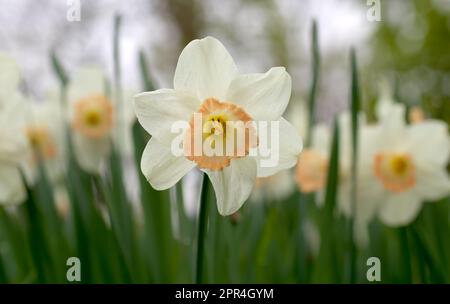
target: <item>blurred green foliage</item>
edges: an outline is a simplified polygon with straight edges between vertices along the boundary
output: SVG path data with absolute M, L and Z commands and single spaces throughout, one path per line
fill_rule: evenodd
M 450 124 L 450 7 L 449 1 L 433 0 L 415 0 L 407 1 L 402 0 L 398 1 L 381 1 L 382 18 L 381 22 L 377 22 L 377 28 L 370 42 L 370 47 L 372 51 L 372 57 L 370 63 L 363 72 L 368 75 L 366 87 L 369 92 L 368 100 L 376 97 L 376 81 L 388 74 L 390 79 L 397 88 L 397 98 L 410 105 L 419 103 L 433 117 L 444 120 Z

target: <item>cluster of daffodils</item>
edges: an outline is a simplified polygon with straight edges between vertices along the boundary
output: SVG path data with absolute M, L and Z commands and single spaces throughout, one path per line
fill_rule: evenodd
M 70 134 L 74 155 L 80 167 L 89 174 L 100 174 L 105 160 L 109 153 L 114 142 L 122 153 L 130 154 L 132 149 L 131 136 L 132 125 L 135 119 L 131 101 L 132 92 L 126 92 L 120 101 L 115 92 L 112 97 L 108 97 L 105 87 L 106 79 L 99 68 L 80 68 L 71 78 L 67 92 L 67 104 L 61 103 L 60 93 L 50 92 L 44 102 L 31 102 L 19 92 L 20 75 L 18 66 L 13 59 L 6 55 L 0 54 L 0 68 L 2 72 L 0 81 L 0 204 L 16 204 L 24 201 L 26 197 L 25 183 L 32 187 L 39 176 L 39 170 L 42 168 L 57 191 L 63 188 L 63 184 L 68 152 L 67 147 L 68 139 L 66 134 Z
M 359 130 L 357 163 L 356 206 L 351 205 L 351 133 L 349 113 L 344 113 L 339 116 L 340 135 L 338 209 L 340 213 L 349 216 L 355 215 L 355 237 L 361 245 L 367 244 L 368 238 L 367 225 L 376 217 L 384 224 L 395 227 L 408 225 L 416 218 L 424 203 L 438 200 L 450 194 L 450 180 L 446 169 L 450 154 L 450 139 L 446 124 L 442 121 L 426 119 L 418 107 L 410 110 L 409 125 L 406 120 L 405 106 L 392 100 L 387 93 L 383 93 L 377 105 L 378 122 L 374 124 L 367 124 L 363 115 L 358 118 Z M 296 179 L 300 191 L 304 193 L 317 192 L 317 202 L 322 205 L 328 169 L 331 133 L 326 125 L 315 125 L 312 132 L 312 145 L 302 152 L 296 170 Z
M 141 164 L 141 170 L 151 185 L 158 190 L 170 188 L 192 169 L 197 167 L 208 175 L 216 194 L 217 207 L 220 214 L 227 215 L 235 213 L 249 197 L 255 184 L 257 177 L 267 177 L 294 166 L 302 149 L 301 137 L 295 127 L 282 117 L 291 96 L 291 78 L 284 68 L 278 67 L 270 69 L 267 73 L 240 74 L 232 58 L 223 45 L 216 39 L 209 37 L 190 42 L 181 53 L 174 75 L 174 89 L 162 89 L 135 95 L 135 111 L 139 122 L 152 136 L 143 153 Z M 262 134 L 253 124 L 245 130 L 240 129 L 249 122 L 258 122 L 275 123 L 278 132 L 273 132 L 270 143 L 264 142 Z M 245 135 L 256 134 L 252 140 L 242 140 L 242 152 L 232 148 L 230 153 L 221 153 L 224 149 L 214 149 L 218 147 L 227 147 L 231 144 L 238 144 L 235 134 L 240 132 Z M 263 144 L 279 156 L 275 164 L 265 165 L 263 161 L 266 156 L 258 152 Z M 186 123 L 181 136 L 174 131 L 174 126 L 179 126 L 181 121 Z M 182 144 L 184 153 L 174 153 L 174 143 Z M 193 147 L 191 141 L 198 133 L 200 144 Z M 195 115 L 201 115 L 200 123 L 194 124 Z M 190 153 L 198 148 L 200 153 Z M 227 128 L 232 123 L 235 128 Z
M 308 120 L 304 103 L 296 102 L 288 112 L 290 123 L 283 117 L 291 96 L 291 78 L 283 67 L 275 67 L 264 73 L 240 74 L 231 56 L 218 40 L 209 37 L 189 43 L 181 53 L 175 71 L 173 89 L 161 89 L 136 95 L 131 103 L 133 92 L 118 92 L 108 89 L 107 80 L 100 68 L 81 68 L 70 76 L 65 103 L 61 102 L 60 94 L 50 94 L 45 102 L 29 102 L 19 91 L 20 75 L 18 65 L 9 57 L 0 53 L 0 182 L 0 204 L 12 204 L 22 202 L 26 198 L 25 184 L 34 185 L 42 168 L 53 185 L 60 184 L 64 178 L 68 153 L 72 153 L 82 170 L 97 176 L 104 170 L 104 163 L 114 146 L 124 155 L 132 152 L 131 129 L 136 117 L 144 129 L 152 136 L 144 150 L 141 161 L 141 171 L 152 186 L 159 191 L 170 188 L 195 167 L 202 171 L 209 177 L 215 191 L 218 211 L 223 215 L 234 214 L 250 196 L 255 201 L 282 201 L 296 189 L 304 193 L 317 193 L 316 200 L 319 206 L 323 205 L 330 155 L 331 133 L 327 125 L 319 124 L 312 128 L 310 145 L 303 150 L 301 138 L 305 136 Z M 338 203 L 338 214 L 355 217 L 357 239 L 367 243 L 367 225 L 375 218 L 390 226 L 401 226 L 409 224 L 416 218 L 424 203 L 438 200 L 450 193 L 450 180 L 446 170 L 450 153 L 450 140 L 446 124 L 436 120 L 426 119 L 420 109 L 412 107 L 407 124 L 404 106 L 394 101 L 385 93 L 377 104 L 377 124 L 368 124 L 363 114 L 358 117 L 359 130 L 356 181 L 356 205 L 352 207 L 352 154 L 350 113 L 344 113 L 339 116 L 340 135 Z
M 301 134 L 305 135 L 307 120 L 305 108 L 292 117 L 293 125 L 282 117 L 289 101 L 291 90 L 291 80 L 284 68 L 273 68 L 263 74 L 240 75 L 231 57 L 221 43 L 212 37 L 191 41 L 181 53 L 174 76 L 174 89 L 162 89 L 135 95 L 135 112 L 140 123 L 152 136 L 144 151 L 141 162 L 141 170 L 153 187 L 159 190 L 170 188 L 195 166 L 207 174 L 215 190 L 219 214 L 228 215 L 235 213 L 250 196 L 255 200 L 267 199 L 282 200 L 292 193 L 295 179 L 302 193 L 316 193 L 319 206 L 323 204 L 330 154 L 331 132 L 326 125 L 319 124 L 313 127 L 311 145 L 302 152 Z M 423 119 L 418 110 L 412 111 L 414 124 L 405 124 L 405 106 L 394 103 L 385 97 L 378 104 L 378 124 L 367 124 L 363 113 L 358 117 L 359 133 L 358 140 L 356 206 L 351 205 L 352 182 L 351 171 L 352 164 L 351 125 L 350 113 L 342 113 L 339 118 L 340 133 L 338 213 L 355 217 L 357 239 L 367 242 L 367 224 L 376 217 L 389 226 L 406 225 L 414 220 L 424 202 L 433 201 L 450 194 L 450 183 L 446 170 L 450 149 L 449 136 L 444 122 Z M 245 123 L 252 121 L 279 121 L 279 129 L 276 138 L 278 145 L 268 145 L 280 155 L 277 164 L 269 167 L 261 165 L 262 155 L 250 153 L 262 145 L 260 129 L 245 131 L 245 136 L 256 130 L 256 140 L 243 141 L 243 154 L 207 153 L 206 148 L 222 147 L 219 152 L 231 142 L 235 143 L 235 130 L 226 128 L 227 123 L 238 121 Z M 193 138 L 198 130 L 200 141 L 200 154 L 193 155 Z M 177 133 L 179 122 L 186 122 L 181 136 Z M 174 146 L 183 146 L 184 153 L 175 153 Z M 195 115 L 201 114 L 200 123 L 194 125 Z M 298 163 L 294 174 L 289 169 Z

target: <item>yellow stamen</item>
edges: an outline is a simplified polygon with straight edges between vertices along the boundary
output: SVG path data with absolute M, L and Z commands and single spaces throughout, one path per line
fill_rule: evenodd
M 252 121 L 252 118 L 241 108 L 231 103 L 225 102 L 221 102 L 214 98 L 208 98 L 203 103 L 197 112 L 193 114 L 190 123 L 190 127 L 186 134 L 184 142 L 185 154 L 188 159 L 197 163 L 200 168 L 215 170 L 220 170 L 230 165 L 231 159 L 247 155 L 251 147 L 257 146 L 251 142 L 251 136 L 256 135 L 256 129 L 245 124 Z M 198 143 L 195 142 L 196 127 L 194 114 L 201 114 L 201 126 L 197 126 L 201 129 L 201 141 Z M 243 130 L 245 143 L 243 144 L 244 152 L 238 151 L 240 145 L 236 142 L 239 138 L 236 133 Z M 212 149 L 217 151 L 212 156 L 206 153 L 204 145 L 208 145 Z M 196 145 L 203 145 L 197 148 L 201 151 L 200 155 L 196 155 Z M 227 150 L 228 145 L 235 148 L 231 151 Z M 242 121 L 241 125 L 231 124 Z
M 375 156 L 374 169 L 375 176 L 380 180 L 385 188 L 386 189 L 392 192 L 402 192 L 414 187 L 416 182 L 415 173 L 415 167 L 412 159 L 410 155 L 406 153 L 395 153 L 388 152 L 384 153 L 379 153 Z

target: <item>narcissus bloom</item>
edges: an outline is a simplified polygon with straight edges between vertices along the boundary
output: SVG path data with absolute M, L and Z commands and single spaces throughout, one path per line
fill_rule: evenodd
M 19 82 L 19 70 L 14 60 L 8 56 L 0 53 L 0 90 L 0 204 L 13 204 L 22 202 L 26 197 L 26 193 L 22 178 L 20 171 L 20 167 L 26 158 L 27 148 L 27 141 L 22 131 L 22 127 L 24 108 L 24 100 L 20 93 L 16 90 Z
M 27 161 L 23 167 L 29 183 L 33 183 L 37 177 L 38 161 L 42 161 L 47 175 L 52 182 L 55 183 L 61 180 L 63 176 L 65 163 L 65 140 L 64 117 L 60 102 L 56 98 L 43 102 L 35 102 L 28 105 L 27 117 L 23 126 L 23 130 L 28 140 L 29 150 Z
M 75 156 L 80 166 L 89 173 L 98 173 L 103 159 L 110 152 L 111 136 L 114 124 L 115 107 L 110 99 L 106 96 L 105 83 L 106 79 L 100 69 L 87 67 L 77 70 L 71 79 L 68 89 L 69 113 L 69 118 L 73 133 L 73 143 Z
M 96 174 L 100 172 L 102 163 L 109 154 L 113 143 L 115 143 L 118 150 L 124 155 L 129 155 L 132 151 L 131 135 L 131 130 L 135 117 L 132 105 L 132 98 L 134 91 L 127 90 L 120 94 L 120 100 L 118 92 L 113 90 L 109 96 L 106 95 L 107 91 L 105 85 L 107 80 L 101 69 L 94 67 L 84 67 L 76 71 L 72 77 L 68 88 L 69 114 L 70 125 L 73 131 L 73 140 L 76 159 L 81 167 L 89 173 Z
M 141 169 L 146 178 L 155 189 L 161 190 L 169 188 L 181 179 L 192 168 L 197 167 L 209 176 L 216 194 L 218 210 L 221 215 L 229 215 L 237 211 L 249 196 L 255 183 L 256 177 L 266 177 L 285 169 L 293 167 L 302 148 L 301 139 L 296 129 L 281 116 L 287 107 L 291 93 L 291 78 L 284 68 L 276 67 L 263 74 L 248 74 L 240 75 L 232 58 L 223 45 L 215 38 L 209 37 L 190 42 L 181 53 L 174 75 L 174 89 L 162 89 L 135 95 L 135 112 L 140 123 L 152 136 L 143 153 L 141 164 Z M 259 154 L 252 156 L 251 150 L 262 143 L 259 132 L 257 141 L 246 141 L 243 145 L 243 155 L 231 153 L 226 155 L 210 154 L 191 155 L 187 153 L 174 155 L 172 144 L 180 135 L 172 132 L 172 127 L 181 120 L 188 125 L 183 136 L 200 133 L 201 152 L 207 147 L 214 148 L 221 144 L 228 145 L 235 130 L 230 131 L 224 127 L 233 122 L 278 122 L 279 129 L 275 137 L 278 144 L 267 145 L 271 152 L 279 154 L 278 162 L 272 166 L 263 166 L 260 161 L 263 157 Z M 200 125 L 193 123 L 194 113 L 201 114 Z M 183 140 L 183 146 L 190 145 L 190 140 Z
M 450 154 L 450 140 L 446 124 L 436 120 L 428 120 L 412 125 L 405 125 L 404 106 L 397 106 L 395 111 L 393 107 L 389 113 L 382 113 L 379 125 L 375 127 L 363 139 L 361 158 L 363 173 L 362 178 L 371 180 L 366 185 L 371 188 L 362 189 L 361 193 L 366 193 L 364 200 L 372 204 L 377 204 L 377 214 L 381 221 L 390 226 L 401 226 L 409 224 L 416 218 L 424 202 L 432 202 L 444 197 L 450 193 L 450 180 L 446 171 L 446 167 L 448 163 Z

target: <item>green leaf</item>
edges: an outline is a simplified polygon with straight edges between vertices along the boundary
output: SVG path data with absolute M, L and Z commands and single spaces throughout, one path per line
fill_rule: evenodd
M 349 281 L 353 284 L 356 280 L 356 266 L 357 254 L 353 236 L 354 232 L 354 226 L 355 218 L 357 215 L 357 174 L 358 170 L 357 166 L 358 162 L 358 132 L 359 120 L 358 118 L 361 107 L 359 84 L 358 79 L 357 62 L 355 50 L 352 48 L 350 57 L 351 61 L 351 99 L 350 103 L 351 111 L 351 140 L 352 146 L 351 161 L 351 194 L 350 198 L 351 200 L 352 218 L 350 219 L 349 232 L 350 237 L 349 242 L 350 246 L 349 251 L 349 263 L 350 267 L 349 274 Z
M 61 86 L 65 88 L 68 83 L 68 78 L 66 73 L 63 67 L 59 61 L 55 53 L 56 52 L 52 52 L 50 56 L 51 62 L 52 67 L 54 72 L 60 82 Z
M 196 251 L 196 266 L 195 283 L 199 284 L 201 283 L 205 283 L 203 270 L 204 266 L 205 241 L 206 235 L 208 216 L 208 194 L 210 185 L 209 180 L 206 174 L 204 172 L 203 177 L 203 181 L 201 190 L 200 201 L 200 207 L 197 230 L 198 229 L 196 244 L 197 242 Z
M 148 67 L 147 59 L 146 58 L 145 53 L 141 50 L 139 53 L 139 64 L 141 76 L 142 81 L 144 90 L 147 91 L 151 91 L 155 90 L 155 86 L 154 85 L 147 67 Z
M 314 282 L 327 283 L 334 283 L 339 282 L 339 263 L 337 262 L 335 237 L 339 237 L 335 228 L 336 222 L 334 218 L 334 214 L 337 198 L 337 188 L 339 180 L 339 136 L 340 136 L 338 123 L 335 120 L 333 138 L 331 147 L 329 167 L 326 186 L 325 204 L 320 221 L 320 236 L 321 242 L 319 256 L 314 271 L 312 280 Z
M 139 169 L 138 174 L 141 198 L 141 202 L 144 214 L 145 239 L 144 254 L 148 257 L 148 261 L 151 271 L 149 275 L 155 282 L 162 283 L 170 282 L 170 278 L 173 273 L 177 271 L 176 266 L 172 259 L 176 253 L 176 248 L 171 229 L 171 219 L 169 195 L 168 191 L 157 191 L 152 188 Z M 140 169 L 140 162 L 143 151 L 149 139 L 148 135 L 137 121 L 133 127 L 133 135 L 135 150 L 135 155 L 136 167 Z

